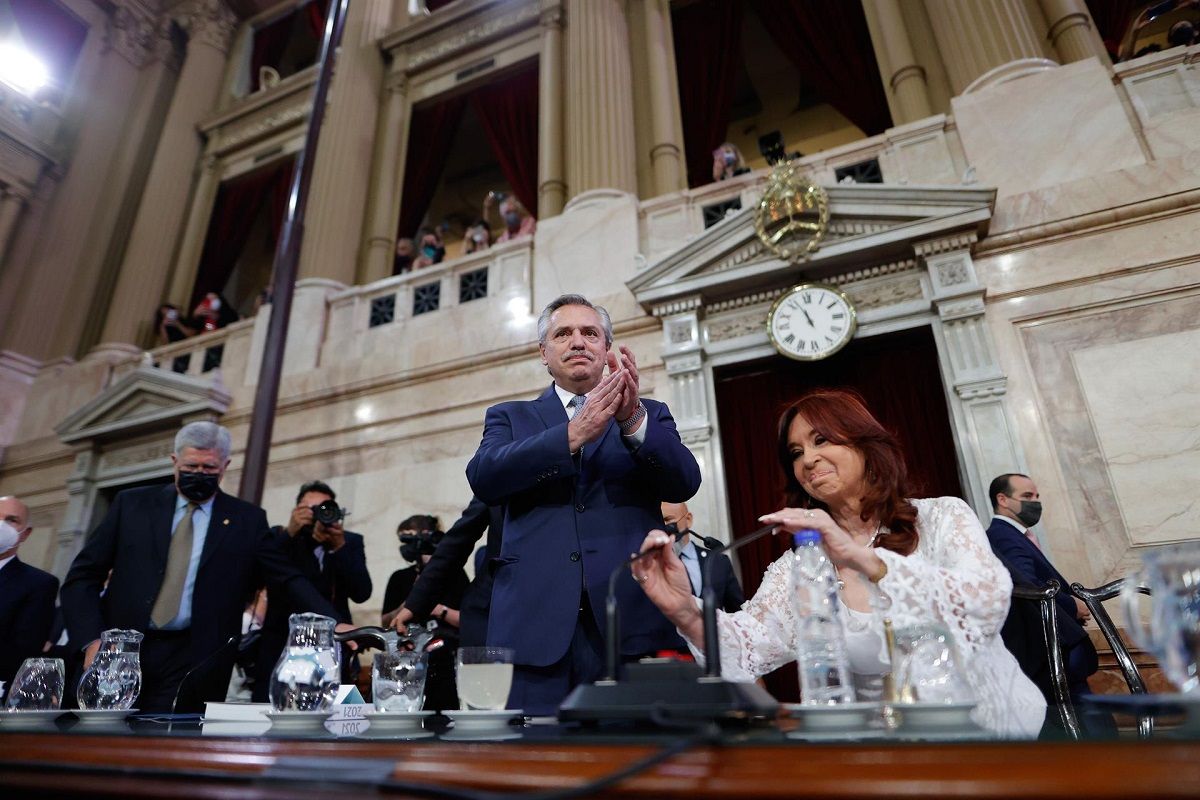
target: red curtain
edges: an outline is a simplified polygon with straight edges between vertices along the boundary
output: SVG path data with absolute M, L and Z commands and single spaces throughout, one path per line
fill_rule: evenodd
M 1129 26 L 1140 11 L 1153 3 L 1144 0 L 1086 0 L 1086 4 L 1102 40 L 1111 57 L 1115 60 L 1121 43 Z
M 400 237 L 413 237 L 428 209 L 443 171 L 466 105 L 466 95 L 460 95 L 415 108 L 412 115 L 402 191 L 400 216 L 397 230 Z
M 751 0 L 751 5 L 776 43 L 793 62 L 804 81 L 815 87 L 821 96 L 869 136 L 878 134 L 891 126 L 890 113 L 861 3 L 835 0 Z
M 87 25 L 53 0 L 0 0 L 9 6 L 17 28 L 27 48 L 38 56 L 48 69 L 53 79 L 61 85 L 70 78 L 88 31 Z
M 689 187 L 695 187 L 712 182 L 712 153 L 726 138 L 737 77 L 742 58 L 741 49 L 742 3 L 738 0 L 702 0 L 672 10 L 672 27 Z
M 818 387 L 848 387 L 860 393 L 875 416 L 898 436 L 907 461 L 915 496 L 962 496 L 955 449 L 934 339 L 930 327 L 921 328 L 856 340 L 832 358 L 816 363 L 793 362 L 780 356 L 720 369 L 715 376 L 715 394 L 720 425 L 730 514 L 735 538 L 758 528 L 757 517 L 782 507 L 784 483 L 776 452 L 776 425 L 783 408 L 807 389 Z M 788 549 L 789 542 L 783 537 L 767 537 L 738 551 L 746 597 L 757 591 L 766 567 Z M 781 698 L 795 697 L 795 672 L 790 665 L 768 678 L 768 687 Z
M 326 8 L 324 4 L 325 0 L 310 0 L 303 10 L 310 29 L 315 39 L 319 42 L 323 39 L 327 16 Z
M 477 89 L 469 96 L 472 106 L 480 118 L 488 141 L 508 184 L 521 202 L 533 216 L 537 217 L 538 143 L 538 69 L 535 67 Z
M 290 13 L 254 30 L 250 62 L 250 76 L 251 92 L 260 89 L 259 72 L 262 66 L 269 66 L 278 69 L 284 53 L 291 40 L 295 24 L 295 13 Z
M 265 166 L 251 172 L 223 182 L 220 186 L 209 223 L 189 310 L 208 292 L 222 292 L 246 246 L 249 235 L 264 206 L 269 207 L 272 216 L 273 245 L 277 240 L 282 221 L 284 205 L 291 181 L 295 160 L 291 158 Z

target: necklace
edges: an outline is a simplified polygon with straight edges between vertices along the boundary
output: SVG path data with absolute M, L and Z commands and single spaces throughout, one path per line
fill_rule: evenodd
M 878 523 L 875 531 L 866 546 L 874 548 L 882 534 L 882 522 Z M 840 571 L 835 564 L 835 574 L 837 577 L 837 587 L 838 591 L 844 590 L 846 584 L 844 579 L 841 578 Z

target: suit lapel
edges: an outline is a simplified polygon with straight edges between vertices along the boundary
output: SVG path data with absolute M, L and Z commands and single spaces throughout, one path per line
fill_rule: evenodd
M 225 523 L 229 519 L 230 505 L 228 495 L 219 490 L 213 502 L 201 558 L 199 564 L 199 568 L 203 568 L 214 552 L 222 546 L 224 540 L 230 533 L 230 526 Z
M 173 483 L 166 486 L 157 496 L 151 515 L 151 534 L 153 541 L 153 551 L 158 565 L 166 565 L 170 543 L 173 532 L 173 525 L 178 493 Z
M 567 422 L 567 414 L 555 390 L 554 383 L 533 402 L 539 416 L 547 429 Z

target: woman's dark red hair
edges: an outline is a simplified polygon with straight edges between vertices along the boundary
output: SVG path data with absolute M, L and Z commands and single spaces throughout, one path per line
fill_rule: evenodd
M 877 519 L 890 531 L 878 540 L 877 546 L 906 556 L 916 549 L 918 538 L 916 527 L 917 509 L 908 499 L 910 492 L 906 465 L 897 438 L 876 420 L 856 393 L 842 389 L 819 389 L 807 393 L 787 407 L 780 418 L 778 432 L 778 458 L 785 477 L 786 504 L 790 507 L 825 509 L 825 505 L 808 494 L 801 486 L 795 475 L 794 461 L 788 439 L 790 427 L 797 416 L 801 416 L 829 442 L 854 448 L 862 454 L 865 464 L 865 489 L 862 499 L 862 521 Z

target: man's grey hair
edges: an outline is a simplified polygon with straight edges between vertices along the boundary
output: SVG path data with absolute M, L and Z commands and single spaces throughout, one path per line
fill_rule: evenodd
M 553 300 L 544 308 L 537 321 L 538 339 L 540 345 L 545 345 L 549 332 L 550 318 L 555 311 L 565 306 L 574 305 L 584 306 L 593 310 L 600 316 L 605 335 L 606 348 L 611 347 L 613 340 L 613 332 L 611 319 L 609 313 L 604 307 L 596 305 L 580 294 L 564 294 Z
M 174 451 L 177 456 L 181 456 L 184 448 L 192 448 L 200 450 L 212 450 L 216 451 L 220 460 L 224 462 L 229 459 L 232 441 L 230 432 L 224 427 L 209 421 L 197 421 L 185 425 L 177 434 L 174 441 Z

